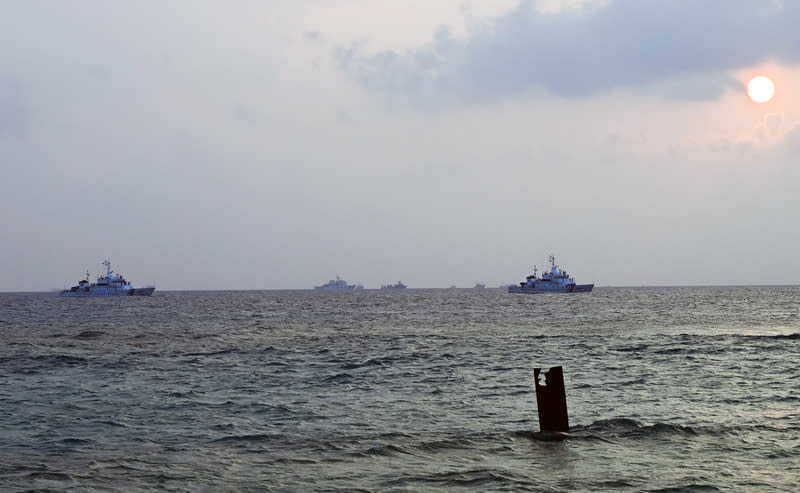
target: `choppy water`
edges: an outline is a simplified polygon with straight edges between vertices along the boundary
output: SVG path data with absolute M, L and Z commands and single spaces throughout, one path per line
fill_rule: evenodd
M 71 299 L 49 294 L 0 294 L 0 490 L 115 491 L 160 490 L 196 491 L 796 491 L 800 480 L 800 401 L 798 359 L 800 352 L 800 287 L 723 287 L 719 288 L 603 288 L 581 295 L 515 295 L 496 290 L 419 290 L 336 293 L 307 291 L 227 292 L 158 292 L 151 298 Z M 532 368 L 563 365 L 572 433 L 563 441 L 540 441 Z

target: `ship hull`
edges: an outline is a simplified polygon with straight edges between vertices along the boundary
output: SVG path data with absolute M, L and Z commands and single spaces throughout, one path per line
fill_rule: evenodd
M 145 287 L 147 288 L 118 289 L 120 290 L 108 289 L 85 291 L 63 291 L 58 294 L 63 297 L 113 297 L 136 296 L 151 296 L 155 290 L 155 287 Z
M 593 288 L 594 284 L 572 284 L 574 285 L 547 287 L 548 288 L 511 286 L 508 289 L 508 293 L 542 294 L 553 293 L 568 293 L 591 292 Z

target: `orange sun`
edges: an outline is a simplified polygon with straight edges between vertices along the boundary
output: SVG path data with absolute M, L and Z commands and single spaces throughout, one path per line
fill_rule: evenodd
M 747 92 L 750 99 L 757 103 L 763 103 L 768 101 L 774 96 L 775 87 L 772 81 L 768 77 L 762 76 L 758 76 L 749 81 L 747 88 Z

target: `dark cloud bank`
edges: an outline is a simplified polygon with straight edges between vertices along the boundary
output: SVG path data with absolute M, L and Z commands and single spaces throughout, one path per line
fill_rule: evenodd
M 793 0 L 706 0 L 684 1 L 645 0 L 617 0 L 600 7 L 546 14 L 537 12 L 534 0 L 522 0 L 514 10 L 482 26 L 474 26 L 465 40 L 454 39 L 443 26 L 428 45 L 402 53 L 391 51 L 368 55 L 358 44 L 335 50 L 341 67 L 366 87 L 421 104 L 492 101 L 539 87 L 562 97 L 581 98 L 619 87 L 640 88 L 663 85 L 663 96 L 686 99 L 715 99 L 732 83 L 730 71 L 772 59 L 792 63 L 800 60 L 800 36 L 795 28 L 800 24 L 800 3 Z

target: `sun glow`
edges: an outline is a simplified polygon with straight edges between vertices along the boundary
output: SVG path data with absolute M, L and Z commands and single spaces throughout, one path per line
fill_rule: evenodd
M 758 103 L 763 103 L 768 101 L 773 97 L 775 89 L 773 82 L 768 77 L 762 76 L 758 76 L 749 81 L 747 88 L 747 93 L 751 100 Z

